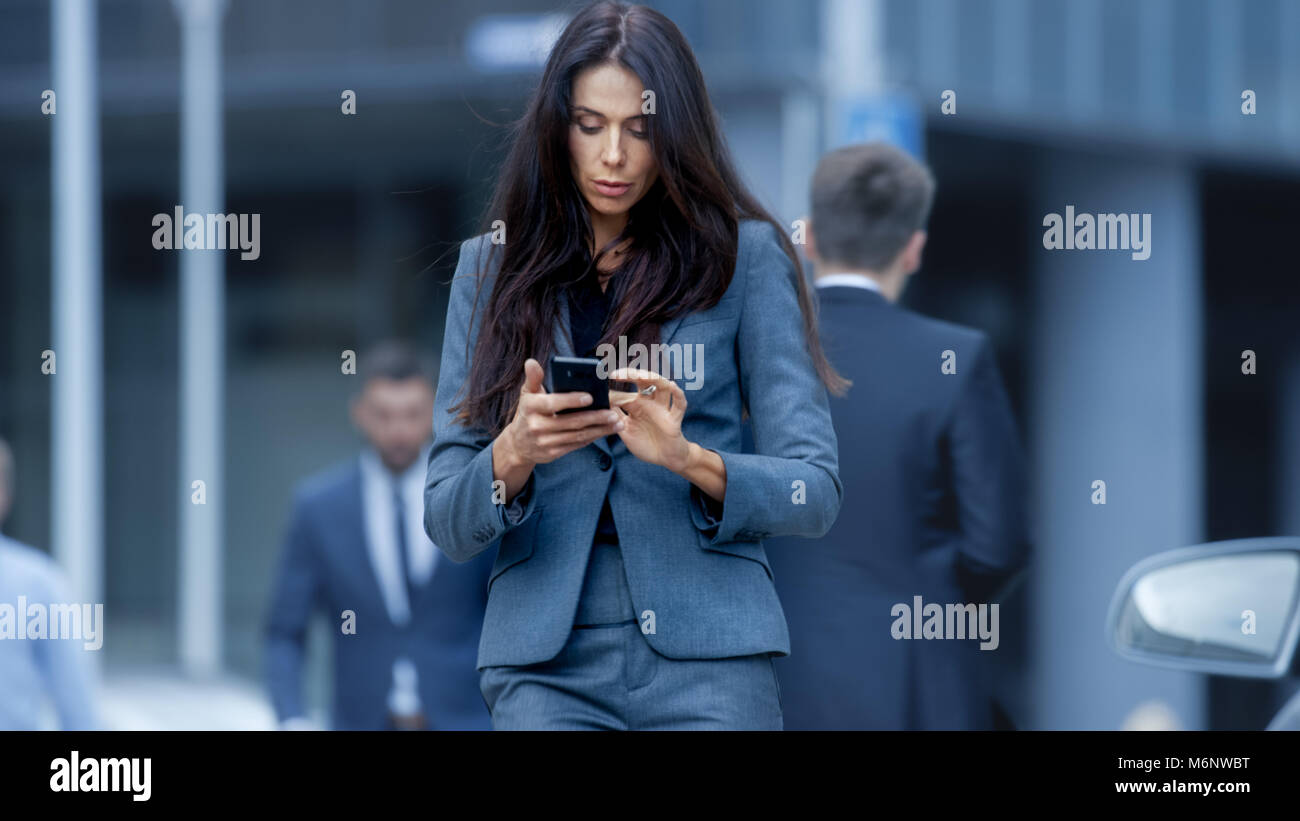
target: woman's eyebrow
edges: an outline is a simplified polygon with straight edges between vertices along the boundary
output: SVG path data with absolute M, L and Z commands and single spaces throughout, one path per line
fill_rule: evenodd
M 590 114 L 605 119 L 606 115 L 589 107 L 575 105 L 572 108 L 575 113 L 581 113 Z M 638 114 L 624 118 L 623 123 L 631 120 L 648 118 L 646 114 Z

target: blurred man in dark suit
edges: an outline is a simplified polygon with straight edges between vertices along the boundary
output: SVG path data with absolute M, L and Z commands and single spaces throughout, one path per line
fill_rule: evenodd
M 841 148 L 823 157 L 814 176 L 807 250 L 816 263 L 822 344 L 835 367 L 855 384 L 844 399 L 831 399 L 845 501 L 835 525 L 821 541 L 777 540 L 768 550 L 791 633 L 791 656 L 776 661 L 783 692 L 786 729 L 987 729 L 993 727 L 992 704 L 978 638 L 925 638 L 912 632 L 914 606 L 985 604 L 1027 561 L 1023 457 L 990 342 L 982 332 L 921 316 L 896 305 L 907 278 L 919 268 L 935 183 L 927 169 L 902 152 L 882 143 Z
M 267 676 L 273 704 L 282 728 L 308 728 L 301 691 L 305 638 L 312 611 L 322 610 L 331 626 L 334 643 L 333 729 L 490 729 L 490 719 L 480 693 L 475 665 L 485 604 L 487 581 L 495 551 L 489 550 L 463 565 L 446 561 L 426 536 L 423 524 L 423 494 L 434 398 L 434 385 L 409 347 L 386 342 L 362 358 L 358 369 L 363 388 L 352 404 L 352 419 L 369 444 L 359 455 L 334 469 L 304 481 L 298 490 L 267 623 Z

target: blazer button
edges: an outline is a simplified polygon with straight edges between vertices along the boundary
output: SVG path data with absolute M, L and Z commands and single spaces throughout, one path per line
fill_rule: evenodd
M 612 466 L 612 457 L 608 454 L 601 451 L 597 460 L 598 465 L 601 471 L 608 471 Z

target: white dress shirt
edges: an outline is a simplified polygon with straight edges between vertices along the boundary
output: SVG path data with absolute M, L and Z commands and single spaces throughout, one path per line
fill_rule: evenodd
M 835 286 L 856 287 L 881 292 L 881 288 L 878 282 L 872 278 L 862 274 L 856 273 L 835 272 L 816 277 L 815 286 L 819 288 Z
M 428 583 L 435 569 L 438 551 L 423 529 L 423 513 L 427 450 L 400 476 L 396 476 L 387 469 L 373 449 L 365 449 L 361 456 L 363 507 L 367 545 L 372 567 L 379 583 L 386 607 L 393 622 L 400 625 L 409 622 L 411 612 L 402 575 L 402 564 L 395 530 L 394 485 L 399 486 L 405 509 L 406 538 L 411 551 L 410 566 L 413 583 L 421 586 Z

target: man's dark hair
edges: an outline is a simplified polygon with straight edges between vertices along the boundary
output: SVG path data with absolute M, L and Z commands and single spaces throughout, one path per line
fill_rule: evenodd
M 878 142 L 848 146 L 826 153 L 819 162 L 811 185 L 812 218 L 817 254 L 823 261 L 852 268 L 879 271 L 892 262 L 915 232 L 923 229 L 928 219 L 935 188 L 934 179 L 927 167 L 893 146 Z
M 381 379 L 400 381 L 417 378 L 433 381 L 425 361 L 407 342 L 395 340 L 386 340 L 373 345 L 363 353 L 358 362 L 358 374 L 361 378 L 363 385 L 373 379 Z

